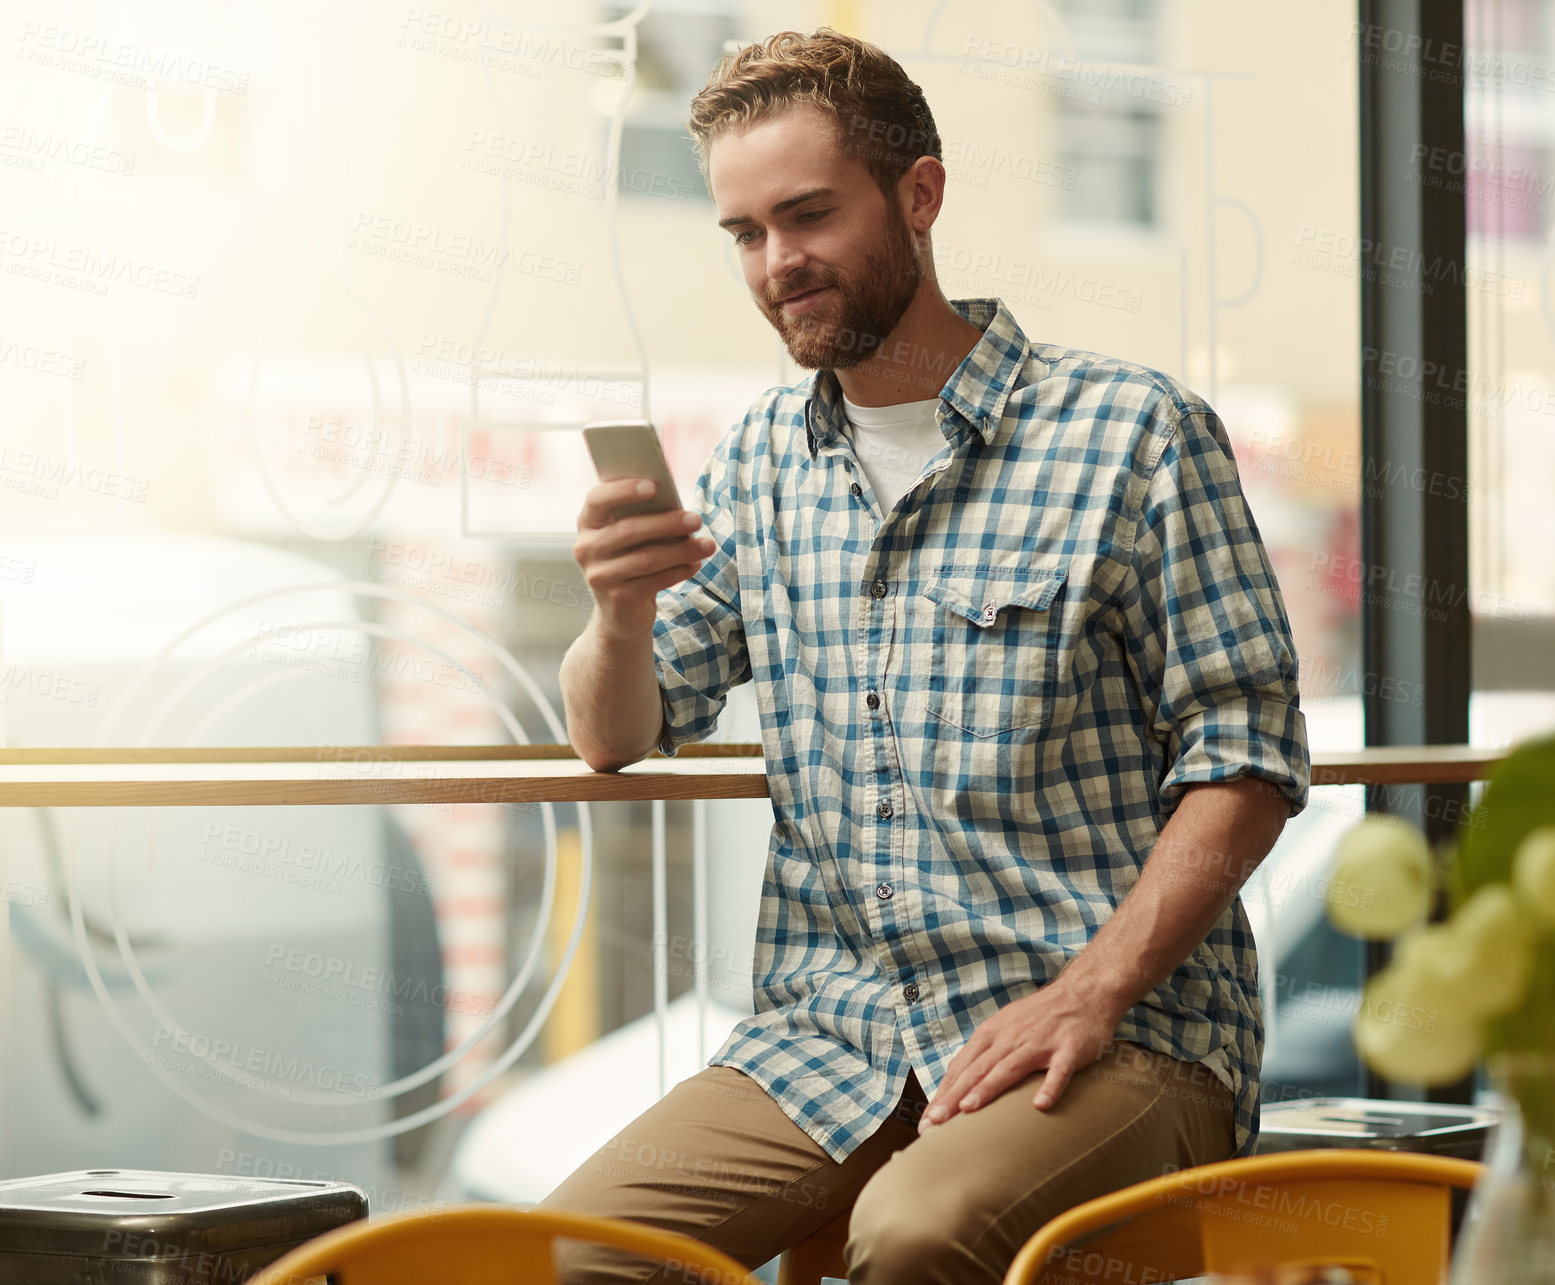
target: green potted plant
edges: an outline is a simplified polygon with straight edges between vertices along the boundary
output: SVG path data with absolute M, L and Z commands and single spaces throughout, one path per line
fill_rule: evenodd
M 1477 806 L 1464 817 L 1453 846 L 1434 856 L 1416 828 L 1388 816 L 1367 817 L 1341 837 L 1327 894 L 1329 918 L 1342 930 L 1364 938 L 1396 940 L 1391 962 L 1367 984 L 1353 1029 L 1357 1050 L 1368 1065 L 1390 1080 L 1431 1085 L 1456 1081 L 1484 1062 L 1500 1095 L 1515 1107 L 1498 1130 L 1490 1178 L 1477 1188 L 1469 1233 L 1455 1260 L 1454 1282 L 1555 1282 L 1555 743 L 1554 737 L 1522 745 L 1495 769 Z M 1446 890 L 1450 914 L 1441 924 L 1425 922 L 1438 888 Z

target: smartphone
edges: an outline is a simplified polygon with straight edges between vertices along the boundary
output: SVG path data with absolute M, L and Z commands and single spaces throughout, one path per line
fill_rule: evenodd
M 613 510 L 617 518 L 642 514 L 672 511 L 683 508 L 655 427 L 647 420 L 629 421 L 600 421 L 586 424 L 582 431 L 597 473 L 602 482 L 631 477 L 647 478 L 657 484 L 656 493 L 644 500 L 617 505 Z

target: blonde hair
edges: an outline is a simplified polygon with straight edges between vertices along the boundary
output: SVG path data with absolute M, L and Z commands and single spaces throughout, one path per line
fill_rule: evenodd
M 834 118 L 840 150 L 863 161 L 887 196 L 906 171 L 921 155 L 943 160 L 941 140 L 922 90 L 895 60 L 878 47 L 823 26 L 812 35 L 786 30 L 720 58 L 703 90 L 692 100 L 688 122 L 701 171 L 706 180 L 711 143 L 723 133 L 740 129 L 800 105 L 812 105 Z

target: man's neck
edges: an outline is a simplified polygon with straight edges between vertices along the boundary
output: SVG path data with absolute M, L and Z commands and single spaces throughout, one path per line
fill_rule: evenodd
M 876 407 L 937 398 L 947 380 L 984 334 L 955 311 L 937 288 L 926 283 L 874 355 L 855 366 L 835 372 L 845 396 L 856 405 Z

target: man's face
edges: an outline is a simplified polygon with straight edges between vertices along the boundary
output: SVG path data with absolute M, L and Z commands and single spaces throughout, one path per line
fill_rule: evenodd
M 794 362 L 804 368 L 846 369 L 873 355 L 897 324 L 924 279 L 916 245 L 897 200 L 886 200 L 864 163 L 839 151 L 835 120 L 814 107 L 799 107 L 714 140 L 709 155 L 709 180 L 721 223 L 734 237 L 746 283 L 761 310 L 781 336 Z

